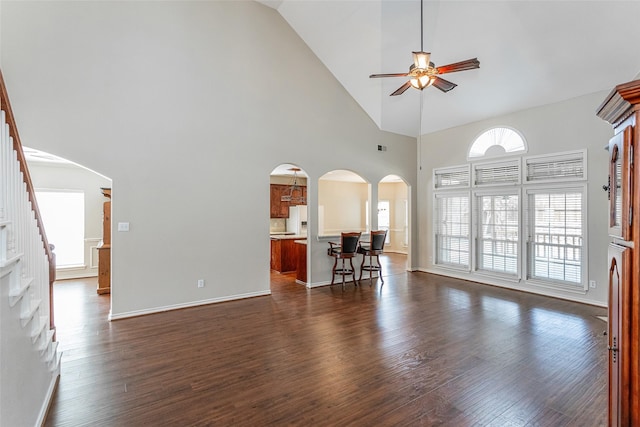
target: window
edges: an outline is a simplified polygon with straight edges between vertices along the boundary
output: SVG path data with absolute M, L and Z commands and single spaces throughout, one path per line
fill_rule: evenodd
M 518 272 L 519 222 L 519 198 L 517 194 L 499 195 L 481 195 L 477 197 L 478 208 L 477 269 L 482 270 L 507 274 L 516 276 Z
M 502 280 L 515 281 L 525 280 L 527 285 L 540 286 L 566 291 L 583 293 L 587 291 L 587 246 L 586 209 L 587 151 L 575 151 L 470 163 L 465 165 L 434 169 L 433 177 L 434 207 L 434 264 L 439 267 L 452 267 Z M 474 158 L 473 151 L 485 153 L 490 147 L 489 142 L 500 145 L 505 152 L 526 151 L 524 142 L 516 131 L 495 128 L 476 140 L 469 155 Z M 474 208 L 469 214 L 470 201 Z
M 405 199 L 403 202 L 404 208 L 404 233 L 403 245 L 404 247 L 408 247 L 409 243 L 409 215 L 408 204 L 408 200 Z
M 528 256 L 529 269 L 528 274 L 529 278 L 553 281 L 565 286 L 583 289 L 583 255 L 584 230 L 583 217 L 583 191 L 579 189 L 567 190 L 559 189 L 555 191 L 547 191 L 541 190 L 528 192 L 529 206 L 528 210 L 529 218 L 529 232 L 530 238 Z
M 470 148 L 468 155 L 469 159 L 478 158 L 486 156 L 510 154 L 518 152 L 526 151 L 526 147 L 524 139 L 519 133 L 512 129 L 504 127 L 496 127 L 486 131 L 477 137 Z
M 379 200 L 378 203 L 378 230 L 386 230 L 387 234 L 385 240 L 385 244 L 388 244 L 390 240 L 389 227 L 390 229 L 390 204 L 389 200 Z
M 555 154 L 529 157 L 524 159 L 525 167 L 525 181 L 529 183 L 549 181 L 557 182 L 561 180 L 582 180 L 586 178 L 585 167 L 586 169 L 586 151 L 578 151 L 559 154 Z
M 433 181 L 435 189 L 462 187 L 469 187 L 470 177 L 469 167 L 465 165 L 460 167 L 447 168 L 435 169 Z
M 458 267 L 469 267 L 470 253 L 469 195 L 459 195 L 447 194 L 445 195 L 436 195 L 436 222 L 435 226 L 436 264 Z
M 514 161 L 504 161 L 492 163 L 477 163 L 473 165 L 474 186 L 478 187 L 490 185 L 516 184 L 520 184 L 520 163 L 519 159 Z
M 85 225 L 84 216 L 85 209 L 84 202 L 84 192 L 67 190 L 36 190 L 36 198 L 43 222 L 48 241 L 55 246 L 56 266 L 60 268 L 76 266 L 84 266 L 84 229 Z

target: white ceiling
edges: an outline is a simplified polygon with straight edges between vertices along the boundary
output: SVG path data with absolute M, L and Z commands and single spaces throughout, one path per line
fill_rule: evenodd
M 431 60 L 438 66 L 478 57 L 481 69 L 448 74 L 443 77 L 459 85 L 446 94 L 432 87 L 421 92 L 411 88 L 401 96 L 387 96 L 405 82 L 405 78 L 368 79 L 372 73 L 406 72 L 412 62 L 411 51 L 420 50 L 420 0 L 262 0 L 261 2 L 277 10 L 382 130 L 410 136 L 436 131 L 516 111 L 560 101 L 603 90 L 610 90 L 617 84 L 632 80 L 640 71 L 640 24 L 640 1 L 519 1 L 449 0 L 424 2 L 424 50 L 432 53 Z M 420 121 L 420 95 L 423 99 L 423 113 Z

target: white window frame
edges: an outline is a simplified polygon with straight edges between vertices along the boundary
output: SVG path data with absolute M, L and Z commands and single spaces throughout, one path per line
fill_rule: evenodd
M 522 277 L 522 238 L 523 234 L 522 219 L 522 193 L 520 188 L 506 187 L 489 190 L 473 191 L 473 244 L 474 248 L 472 256 L 474 273 L 497 278 L 508 281 L 519 282 Z M 518 196 L 517 227 L 518 239 L 515 243 L 516 247 L 516 273 L 503 272 L 498 270 L 485 269 L 480 266 L 481 246 L 482 239 L 481 234 L 482 207 L 479 199 L 486 196 Z
M 516 154 L 521 155 L 528 151 L 528 144 L 522 133 L 518 130 L 509 126 L 502 126 L 498 125 L 485 130 L 476 136 L 470 146 L 467 152 L 467 159 L 471 162 L 484 158 L 499 157 L 512 155 Z M 504 130 L 511 132 L 520 138 L 521 145 L 517 148 L 507 151 L 502 141 L 496 141 L 491 145 L 487 146 L 484 150 L 481 155 L 471 155 L 479 143 L 479 140 L 487 135 L 491 135 L 495 137 L 495 132 L 498 131 L 506 131 Z M 488 152 L 495 146 L 502 147 L 504 153 L 492 154 Z
M 472 184 L 473 188 L 500 186 L 519 186 L 522 182 L 521 177 L 522 173 L 521 166 L 521 158 L 513 158 L 508 160 L 507 159 L 489 162 L 473 162 L 471 167 L 472 171 Z M 492 170 L 496 171 L 496 179 L 493 181 L 486 181 L 479 183 L 478 181 L 481 174 L 480 170 L 488 171 Z M 499 177 L 500 175 L 512 177 L 512 180 L 505 181 Z M 507 170 L 507 173 L 502 173 Z
M 471 193 L 468 191 L 443 191 L 441 192 L 434 193 L 433 202 L 435 215 L 433 217 L 433 264 L 438 267 L 448 269 L 467 272 L 471 271 L 473 255 L 472 240 L 472 204 Z M 439 207 L 439 199 L 444 198 L 452 198 L 457 197 L 466 198 L 467 200 L 469 212 L 468 213 L 467 223 L 468 237 L 467 241 L 468 251 L 468 264 L 459 264 L 440 262 L 440 251 L 438 241 L 439 241 L 438 237 L 440 212 Z
M 588 163 L 587 154 L 587 150 L 570 151 L 541 155 L 523 157 L 522 161 L 523 183 L 529 185 L 535 185 L 547 183 L 566 182 L 578 182 L 587 180 L 587 167 Z M 548 178 L 539 177 L 535 179 L 531 179 L 529 175 L 529 165 L 532 164 L 544 165 L 545 163 L 550 165 L 550 167 L 554 164 L 564 162 L 581 162 L 582 176 L 561 176 L 563 175 L 553 176 L 551 173 Z
M 470 164 L 440 168 L 433 169 L 433 189 L 437 191 L 448 189 L 452 189 L 469 188 L 471 181 Z M 441 179 L 442 176 L 444 180 L 455 180 L 456 178 L 462 182 L 457 184 L 440 183 Z
M 529 285 L 575 293 L 586 294 L 588 290 L 588 261 L 589 257 L 588 250 L 588 227 L 587 208 L 588 204 L 587 195 L 587 187 L 586 183 L 577 183 L 570 185 L 543 185 L 527 186 L 522 197 L 522 201 L 525 231 L 523 242 L 523 264 L 525 264 L 526 278 L 526 283 Z M 533 238 L 534 240 L 533 208 L 530 204 L 530 197 L 535 194 L 552 194 L 554 193 L 558 194 L 567 193 L 581 193 L 581 221 L 582 241 L 580 267 L 580 283 L 576 283 L 565 281 L 546 278 L 532 277 L 532 270 L 530 266 L 532 252 L 531 245 Z

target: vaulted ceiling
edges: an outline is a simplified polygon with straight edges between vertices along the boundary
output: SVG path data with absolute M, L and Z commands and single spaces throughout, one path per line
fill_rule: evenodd
M 436 131 L 512 112 L 560 101 L 603 90 L 610 90 L 617 84 L 632 80 L 640 71 L 640 1 L 486 1 L 482 0 L 462 1 L 424 1 L 424 50 L 432 53 L 431 60 L 438 66 L 478 57 L 481 69 L 448 74 L 443 77 L 459 85 L 446 94 L 431 86 L 421 92 L 411 88 L 401 96 L 389 97 L 390 93 L 406 82 L 405 78 L 368 79 L 371 73 L 407 72 L 412 62 L 411 52 L 420 50 L 420 0 L 263 0 L 265 5 L 275 8 L 382 130 L 412 136 Z

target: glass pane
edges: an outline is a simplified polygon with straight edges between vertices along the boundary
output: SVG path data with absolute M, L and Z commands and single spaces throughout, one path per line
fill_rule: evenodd
M 56 262 L 57 267 L 79 266 L 84 264 L 84 192 L 36 191 L 36 197 L 49 243 L 55 244 Z
M 534 235 L 530 253 L 531 277 L 548 279 L 576 284 L 580 284 L 582 280 L 581 273 L 582 254 L 581 250 L 582 242 L 582 193 L 551 193 L 549 194 L 536 194 L 531 197 L 533 208 L 533 227 Z
M 517 195 L 488 195 L 479 197 L 480 210 L 478 220 L 480 230 L 478 240 L 478 269 L 495 271 L 515 275 L 517 272 L 519 217 L 518 213 L 519 209 Z

